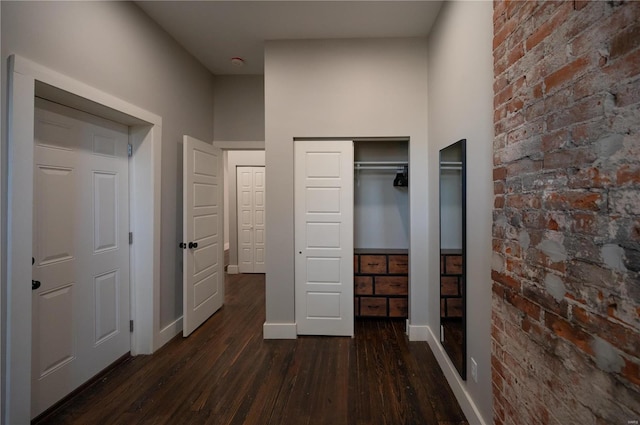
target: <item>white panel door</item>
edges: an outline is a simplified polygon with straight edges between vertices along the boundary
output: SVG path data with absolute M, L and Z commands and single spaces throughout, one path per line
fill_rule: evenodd
M 265 183 L 265 167 L 237 167 L 238 229 L 239 273 L 265 273 L 265 202 L 266 198 Z
M 349 141 L 296 141 L 294 145 L 295 165 L 294 175 L 295 183 L 295 304 L 297 333 L 305 335 L 334 335 L 353 336 L 354 329 L 353 266 L 353 143 Z
M 129 316 L 129 228 L 127 127 L 47 101 L 36 98 L 34 164 L 33 280 L 41 285 L 32 291 L 32 418 L 41 413 L 130 350 Z
M 184 261 L 183 274 L 183 336 L 187 336 L 211 316 L 222 306 L 224 298 L 224 269 L 223 210 L 223 167 L 221 150 L 212 145 L 184 135 L 183 142 L 184 157 L 183 178 L 183 239 Z

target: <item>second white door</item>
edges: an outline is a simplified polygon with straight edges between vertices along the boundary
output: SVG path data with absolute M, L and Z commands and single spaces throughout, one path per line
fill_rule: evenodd
M 237 167 L 238 230 L 238 241 L 239 273 L 265 273 L 265 167 L 246 167 Z
M 295 310 L 297 333 L 303 335 L 353 336 L 354 331 L 353 264 L 353 185 L 353 143 L 349 141 L 295 141 L 294 147 L 295 245 Z
M 224 302 L 223 197 L 222 154 L 220 150 L 207 143 L 185 135 L 183 139 L 183 209 L 183 241 L 180 246 L 184 249 L 183 288 L 183 336 L 188 336 L 220 308 Z

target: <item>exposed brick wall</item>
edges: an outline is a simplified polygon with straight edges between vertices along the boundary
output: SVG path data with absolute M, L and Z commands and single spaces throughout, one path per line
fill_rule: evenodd
M 494 105 L 495 109 L 492 346 L 492 373 L 496 424 L 625 424 L 640 418 L 640 2 L 603 1 L 581 2 L 498 1 L 494 3 Z

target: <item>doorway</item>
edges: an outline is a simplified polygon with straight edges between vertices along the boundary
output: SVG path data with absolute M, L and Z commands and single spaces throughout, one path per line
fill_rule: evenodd
M 265 236 L 265 213 L 266 201 L 265 178 L 265 167 L 238 166 L 236 170 L 237 176 L 236 180 L 237 184 L 236 192 L 237 196 L 238 250 L 238 265 L 240 273 L 265 273 L 265 259 L 266 253 Z
M 350 140 L 298 140 L 294 141 L 295 267 L 295 305 L 297 334 L 348 335 L 347 328 L 337 324 L 349 323 L 352 336 L 354 317 L 385 318 L 392 320 L 408 318 L 409 294 L 409 237 L 410 233 L 408 177 L 409 139 L 369 138 Z
M 132 354 L 150 354 L 161 345 L 158 308 L 160 248 L 160 155 L 162 118 L 156 115 L 33 62 L 15 55 L 9 58 L 8 135 L 8 149 L 7 268 L 4 277 L 7 287 L 7 297 L 2 300 L 7 320 L 6 342 L 3 346 L 6 373 L 5 380 L 3 419 L 7 423 L 29 423 L 31 411 L 32 291 L 29 283 L 32 273 L 31 259 L 33 251 L 33 201 L 35 96 L 40 97 L 118 122 L 129 127 L 128 136 L 132 149 L 129 172 L 130 214 L 129 221 L 136 239 L 130 250 L 132 307 L 130 313 L 136 325 L 130 339 Z

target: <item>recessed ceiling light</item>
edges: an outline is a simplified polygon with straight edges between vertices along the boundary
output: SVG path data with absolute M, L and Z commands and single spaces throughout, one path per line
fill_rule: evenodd
M 234 57 L 232 58 L 231 59 L 231 64 L 237 67 L 241 67 L 244 65 L 244 61 L 242 58 L 238 57 Z

